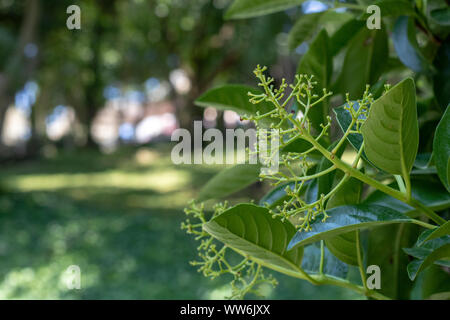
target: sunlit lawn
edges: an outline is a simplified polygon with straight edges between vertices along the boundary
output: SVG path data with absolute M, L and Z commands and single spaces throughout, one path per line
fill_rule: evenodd
M 139 149 L 127 148 L 113 154 L 105 155 L 91 151 L 65 153 L 46 160 L 24 162 L 13 165 L 3 165 L 0 169 L 0 238 L 0 299 L 20 298 L 43 299 L 63 298 L 72 299 L 198 299 L 222 298 L 228 294 L 228 278 L 212 280 L 203 277 L 188 262 L 196 258 L 196 243 L 179 228 L 184 217 L 182 209 L 198 190 L 220 168 L 212 166 L 174 166 L 170 160 L 170 149 L 167 145 Z M 333 287 L 316 287 L 299 280 L 293 280 L 276 274 L 280 283 L 278 287 L 268 292 L 270 298 L 305 299 L 356 298 L 355 294 Z M 64 272 L 69 265 L 78 265 L 81 269 L 81 290 L 68 290 L 64 280 Z M 252 188 L 238 195 L 236 201 L 256 196 L 259 190 Z

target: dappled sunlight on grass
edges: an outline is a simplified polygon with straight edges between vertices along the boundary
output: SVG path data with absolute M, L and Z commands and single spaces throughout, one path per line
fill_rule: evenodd
M 4 191 L 0 187 L 0 299 L 18 298 L 39 299 L 197 299 L 223 298 L 229 295 L 228 278 L 211 280 L 202 276 L 188 262 L 196 259 L 196 242 L 179 227 L 184 218 L 183 209 L 189 200 L 195 197 L 198 191 L 222 166 L 192 165 L 174 166 L 170 160 L 170 148 L 164 145 L 157 148 L 124 149 L 110 155 L 85 151 L 74 154 L 63 154 L 45 161 L 32 161 L 0 168 L 0 178 Z M 339 288 L 315 287 L 303 282 L 281 277 L 280 286 L 266 292 L 270 298 L 291 298 L 333 297 L 352 298 Z M 70 265 L 79 265 L 81 272 L 81 290 L 69 290 L 66 285 L 64 273 Z M 257 185 L 237 193 L 230 203 L 246 202 L 251 196 L 257 200 L 265 186 Z M 209 201 L 206 207 L 210 208 L 214 201 Z
M 168 192 L 180 189 L 185 188 L 189 175 L 184 171 L 169 169 L 156 172 L 152 169 L 134 173 L 117 170 L 110 170 L 102 172 L 82 174 L 83 173 L 51 174 L 27 174 L 10 177 L 4 186 L 25 191 L 52 191 L 65 188 L 79 188 L 94 187 L 98 188 L 113 187 L 138 190 L 152 190 L 160 192 Z

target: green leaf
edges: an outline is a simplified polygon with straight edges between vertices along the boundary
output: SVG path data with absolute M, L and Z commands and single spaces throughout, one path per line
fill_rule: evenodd
M 225 13 L 225 19 L 241 19 L 260 16 L 269 14 L 284 10 L 293 7 L 298 6 L 306 0 L 235 0 Z
M 379 30 L 370 30 L 367 28 L 362 28 L 352 39 L 349 44 L 344 60 L 342 70 L 336 81 L 335 86 L 338 92 L 344 94 L 348 92 L 352 99 L 360 98 L 365 90 L 367 84 L 371 85 L 378 80 L 384 69 L 388 56 L 388 40 L 385 27 Z
M 357 266 L 358 262 L 356 244 L 356 238 L 357 234 L 355 230 L 351 232 L 342 234 L 332 238 L 325 240 L 325 243 L 330 252 L 340 260 L 348 264 Z
M 302 58 L 297 69 L 297 74 L 302 74 L 313 75 L 317 84 L 312 92 L 320 97 L 323 93 L 322 89 L 329 87 L 333 66 L 331 57 L 328 53 L 328 45 L 329 39 L 326 31 L 322 29 L 312 42 L 308 50 Z M 324 101 L 316 105 L 309 111 L 308 116 L 313 127 L 319 132 L 322 130 L 320 125 L 326 122 L 326 118 L 329 114 L 328 103 L 328 99 L 325 99 Z
M 446 267 L 450 267 L 450 236 L 447 235 L 424 242 L 423 240 L 429 232 L 421 234 L 414 247 L 410 248 L 403 248 L 404 252 L 418 259 L 413 261 L 407 266 L 408 274 L 411 280 L 414 280 L 418 274 L 432 264 L 440 265 Z
M 296 139 L 295 139 L 284 146 L 281 150 L 282 153 L 286 153 L 290 152 L 295 153 L 301 153 L 306 151 L 312 148 L 312 144 L 301 137 L 300 137 Z M 314 150 L 309 153 L 308 152 L 308 157 L 314 158 L 319 157 L 322 159 L 322 155 L 319 151 L 315 150 Z M 327 137 L 323 136 L 319 141 L 322 145 L 327 145 Z
M 398 16 L 416 16 L 416 12 L 410 2 L 406 1 L 398 0 L 380 0 L 372 3 L 380 8 L 380 13 L 381 17 Z M 372 14 L 365 13 L 358 19 L 365 20 Z
M 366 24 L 367 22 L 354 19 L 351 19 L 340 27 L 330 38 L 329 52 L 331 56 L 334 56 L 342 50 L 349 42 Z
M 386 80 L 383 79 L 378 81 L 370 87 L 370 92 L 373 96 L 374 99 L 378 99 L 382 94 L 384 90 L 384 85 L 385 87 Z
M 411 69 L 416 72 L 428 72 L 430 68 L 429 67 L 429 63 L 421 52 L 416 39 L 414 23 L 414 19 L 404 16 L 400 16 L 397 20 L 395 24 L 392 36 L 393 41 L 395 50 L 397 53 L 397 55 L 403 64 Z
M 216 199 L 225 197 L 250 185 L 258 180 L 261 167 L 259 164 L 239 164 L 226 168 L 220 172 L 205 184 L 201 190 L 198 197 L 198 201 L 204 201 L 210 199 L 216 198 Z
M 449 277 L 448 272 L 444 271 L 442 267 L 436 265 L 432 265 L 423 272 L 422 293 L 422 299 L 441 300 L 450 300 L 450 281 L 448 281 Z
M 450 235 L 450 221 L 447 221 L 447 222 L 440 226 L 434 229 L 425 230 L 419 237 L 417 243 L 418 246 L 420 246 L 424 243 L 428 241 L 442 237 L 448 235 Z
M 332 197 L 328 200 L 327 205 L 327 209 L 331 209 L 335 207 L 347 205 L 355 204 L 359 203 L 361 197 L 362 191 L 362 182 L 355 178 L 351 178 L 344 183 Z
M 317 179 L 312 179 L 314 180 L 311 180 L 307 188 L 305 196 L 305 202 L 308 204 L 315 202 L 318 198 L 319 197 L 318 188 L 318 184 Z
M 436 72 L 433 76 L 433 88 L 435 96 L 441 110 L 445 110 L 450 100 L 450 42 L 448 38 L 440 47 L 437 52 L 433 62 L 433 65 Z
M 426 169 L 430 167 L 434 162 L 434 159 L 432 162 L 432 154 L 430 153 L 418 153 L 414 162 L 414 167 L 420 169 Z
M 317 198 L 313 200 L 318 200 L 322 194 L 326 195 L 328 193 L 332 190 L 334 178 L 335 178 L 336 171 L 332 171 L 328 173 L 317 178 Z M 323 156 L 317 167 L 316 172 L 317 173 L 321 172 L 331 167 L 334 164 Z M 345 150 L 345 142 L 338 150 L 335 155 L 336 157 L 340 158 Z M 331 151 L 337 145 L 337 141 L 330 145 L 326 150 Z
M 303 252 L 303 248 L 299 248 L 288 252 L 286 248 L 288 242 L 295 232 L 294 226 L 287 220 L 283 221 L 279 218 L 273 218 L 268 209 L 250 204 L 241 204 L 227 210 L 207 223 L 203 225 L 204 230 L 220 241 L 234 249 L 267 267 L 280 272 L 298 272 L 301 264 Z
M 288 39 L 288 45 L 291 50 L 295 49 L 298 46 L 305 41 L 309 40 L 314 34 L 319 23 L 320 19 L 323 15 L 325 11 L 322 12 L 307 14 L 301 16 L 296 22 L 292 28 L 289 34 Z
M 450 7 L 446 6 L 448 7 L 437 9 L 432 10 L 430 13 L 431 18 L 438 24 L 442 26 L 450 26 Z
M 271 103 L 264 101 L 258 104 L 254 104 L 249 101 L 248 91 L 254 94 L 262 94 L 261 90 L 249 86 L 241 85 L 228 84 L 209 90 L 200 96 L 195 102 L 196 105 L 202 107 L 213 107 L 220 110 L 232 110 L 242 116 L 256 115 L 257 111 L 261 114 L 271 111 L 274 107 Z
M 346 103 L 344 105 L 334 108 L 333 110 L 336 116 L 336 119 L 343 133 L 345 133 L 350 125 L 352 121 L 352 117 L 350 113 L 346 108 L 350 107 Z M 355 150 L 359 151 L 363 142 L 363 136 L 358 133 L 352 133 L 348 135 L 347 139 Z M 354 110 L 358 110 L 359 106 L 358 102 L 354 101 L 353 108 Z M 356 125 L 354 125 L 352 129 L 356 129 Z M 363 117 L 363 115 L 360 116 Z
M 320 269 L 321 251 L 320 242 L 305 246 L 304 249 L 302 264 L 302 269 L 309 274 L 320 274 Z M 344 263 L 338 259 L 329 251 L 327 247 L 324 247 L 323 272 L 324 274 L 338 278 L 345 279 L 347 275 L 348 271 L 348 266 Z
M 447 267 L 450 267 L 450 243 L 448 243 L 432 251 L 422 259 L 415 260 L 408 264 L 407 271 L 409 276 L 411 280 L 415 279 L 417 275 L 429 266 L 434 263 L 438 263 Z M 406 252 L 410 255 L 410 250 Z M 442 259 L 446 260 L 438 261 Z
M 350 125 L 352 121 L 352 117 L 350 113 L 346 108 L 348 105 L 347 103 L 343 105 L 335 108 L 333 110 L 335 113 L 337 122 L 343 133 L 345 133 Z M 352 133 L 347 136 L 347 139 L 355 150 L 358 152 L 361 147 L 363 142 L 363 138 L 362 134 L 358 133 Z M 362 158 L 376 168 L 368 159 L 366 155 L 364 149 L 362 153 Z M 358 111 L 359 107 L 358 102 L 354 101 L 353 108 Z M 364 115 L 360 115 L 359 119 L 365 119 Z M 352 128 L 356 130 L 356 125 Z
M 411 222 L 412 219 L 392 209 L 377 205 L 367 205 L 361 204 L 359 205 L 350 205 L 333 208 L 326 211 L 329 216 L 325 222 L 320 221 L 324 218 L 319 215 L 311 225 L 312 230 L 308 232 L 297 232 L 289 244 L 288 248 L 291 249 L 298 246 L 303 246 L 320 240 L 324 240 L 340 234 L 356 230 L 378 226 L 386 224 Z
M 450 207 L 450 194 L 444 189 L 440 183 L 429 179 L 414 179 L 412 182 L 412 197 L 420 202 L 427 207 L 436 211 L 443 210 Z M 367 197 L 363 202 L 366 204 L 376 204 L 385 206 L 391 208 L 409 216 L 413 216 L 413 213 L 417 213 L 417 210 L 401 201 L 394 198 L 378 190 L 376 190 Z M 389 185 L 394 188 L 397 187 L 396 182 Z
M 325 243 L 327 247 L 338 259 L 350 265 L 358 265 L 357 247 L 356 245 L 357 235 L 356 230 L 348 233 L 344 233 L 325 240 Z M 354 178 L 350 178 L 327 202 L 327 209 L 332 209 L 330 208 L 346 205 L 356 204 L 360 201 L 362 190 L 362 182 Z
M 448 191 L 450 192 L 450 103 L 447 108 L 436 129 L 435 135 L 433 143 L 433 150 L 434 158 L 439 178 Z
M 261 206 L 265 205 L 272 209 L 277 207 L 278 206 L 283 205 L 284 201 L 288 200 L 291 197 L 287 196 L 285 189 L 289 186 L 292 189 L 294 189 L 296 183 L 292 182 L 291 183 L 287 183 L 277 186 L 271 190 L 260 199 L 259 203 Z M 302 188 L 303 191 L 306 188 Z
M 410 261 L 408 256 L 401 248 L 414 245 L 419 230 L 419 226 L 411 224 L 392 224 L 371 229 L 368 236 L 367 251 L 367 265 L 378 265 L 382 271 L 381 280 L 381 288 L 379 292 L 393 299 L 410 299 L 410 294 L 413 288 L 413 284 L 409 279 L 406 270 L 407 266 Z
M 409 179 L 409 175 L 417 153 L 419 140 L 419 134 L 417 117 L 416 100 L 414 81 L 409 77 L 392 88 L 384 95 L 372 103 L 368 116 L 361 129 L 364 140 L 364 150 L 368 159 L 375 165 L 386 172 L 393 174 L 401 174 L 405 179 Z
M 287 144 L 282 148 L 282 152 L 285 153 L 290 152 L 297 153 L 301 153 L 306 151 L 311 148 L 312 148 L 312 144 L 309 142 L 300 137 L 300 138 L 294 140 Z

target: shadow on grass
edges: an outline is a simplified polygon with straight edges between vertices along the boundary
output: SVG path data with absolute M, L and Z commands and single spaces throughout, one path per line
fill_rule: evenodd
M 65 155 L 52 160 L 29 163 L 0 169 L 0 177 L 9 191 L 0 191 L 0 299 L 16 298 L 47 299 L 196 299 L 221 298 L 227 294 L 229 278 L 211 280 L 203 277 L 187 262 L 196 259 L 196 242 L 180 229 L 180 223 L 185 219 L 182 210 L 186 203 L 218 169 L 199 166 L 173 166 L 168 157 L 166 149 L 147 152 L 147 162 L 136 158 L 134 152 L 124 152 L 112 155 L 85 154 Z M 274 274 L 281 284 L 269 294 L 269 298 L 310 299 L 355 298 L 353 294 L 334 287 L 315 287 L 305 282 Z M 64 271 L 71 265 L 78 265 L 81 270 L 81 290 L 68 290 L 65 282 Z M 251 188 L 238 196 L 244 197 L 255 192 Z M 97 156 L 102 166 L 96 167 Z

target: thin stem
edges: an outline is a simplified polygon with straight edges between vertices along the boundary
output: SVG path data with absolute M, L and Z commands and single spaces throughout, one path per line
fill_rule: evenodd
M 354 291 L 361 294 L 366 295 L 369 297 L 380 300 L 391 300 L 390 298 L 382 294 L 375 291 L 370 291 L 366 292 L 365 288 L 361 286 L 356 285 L 348 281 L 343 280 L 327 276 L 319 275 L 314 275 L 311 277 L 316 278 L 317 278 L 320 283 L 320 284 L 327 285 L 333 285 L 342 287 L 353 290 Z
M 411 219 L 411 222 L 415 224 L 423 227 L 429 229 L 435 229 L 436 227 L 436 226 L 425 222 L 420 220 L 415 219 Z
M 394 175 L 395 178 L 397 182 L 399 189 L 401 192 L 406 194 L 406 188 L 402 178 L 400 175 Z
M 422 211 L 423 212 L 430 218 L 438 224 L 441 225 L 446 223 L 447 221 L 438 215 L 431 209 L 427 207 L 420 202 L 413 198 L 412 198 L 407 202 L 406 203 Z
M 410 194 L 405 194 L 401 192 L 383 184 L 376 180 L 368 176 L 337 158 L 327 150 L 317 141 L 310 135 L 308 130 L 304 130 L 303 125 L 304 117 L 301 122 L 289 117 L 287 119 L 298 129 L 303 139 L 309 142 L 321 153 L 334 164 L 336 168 L 341 170 L 345 173 L 395 198 L 420 210 L 431 219 L 440 225 L 444 224 L 446 220 L 439 216 L 432 210 L 411 197 Z M 267 95 L 276 107 L 278 110 L 286 112 L 284 108 L 280 104 L 277 99 L 269 88 L 269 83 L 266 81 L 264 75 L 260 79 Z M 406 178 L 406 190 L 409 191 L 411 190 L 410 182 Z M 309 104 L 309 98 L 308 100 L 308 106 Z
M 440 225 L 444 224 L 446 220 L 439 216 L 432 210 L 428 208 L 415 199 L 411 198 L 409 200 L 406 195 L 401 192 L 383 184 L 376 180 L 368 176 L 356 169 L 350 166 L 344 162 L 338 159 L 327 150 L 311 136 L 304 131 L 302 136 L 310 143 L 339 169 L 352 176 L 367 184 L 372 186 L 389 195 L 424 212 L 428 217 Z M 302 132 L 300 128 L 298 129 Z
M 353 127 L 356 122 L 357 121 L 353 118 L 351 123 L 347 129 L 343 136 L 339 142 L 332 151 L 331 153 L 335 155 L 338 150 L 346 140 L 347 137 L 350 133 Z
M 323 274 L 324 264 L 324 258 L 325 254 L 324 249 L 324 240 L 322 240 L 320 241 L 321 249 L 321 255 L 319 269 L 319 274 Z
M 356 233 L 356 246 L 358 265 L 359 269 L 362 283 L 367 293 L 368 290 L 366 282 L 366 276 L 362 259 L 360 241 L 360 231 L 358 228 L 355 233 Z
M 364 287 L 354 284 L 347 280 L 340 279 L 325 275 L 326 274 L 319 274 L 311 275 L 307 273 L 300 267 L 290 262 L 287 263 L 293 268 L 291 269 L 284 268 L 278 266 L 248 255 L 237 249 L 229 247 L 238 253 L 254 261 L 260 265 L 276 271 L 299 279 L 306 280 L 315 285 L 334 285 L 350 289 L 358 293 L 380 300 L 390 300 L 390 298 L 383 295 L 377 292 L 373 291 L 366 291 Z
M 410 178 L 409 174 L 407 174 L 405 175 L 405 179 L 406 191 L 405 189 L 406 196 L 409 202 L 412 198 L 412 194 Z
M 335 170 L 336 170 L 336 168 L 335 166 L 331 166 L 331 167 L 318 173 L 312 175 L 299 177 L 295 178 L 289 179 L 289 181 L 299 181 L 310 180 L 319 177 Z

